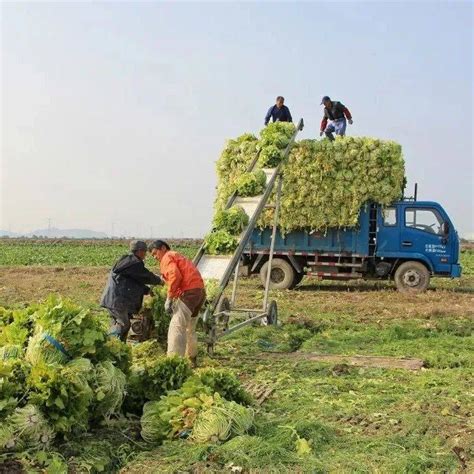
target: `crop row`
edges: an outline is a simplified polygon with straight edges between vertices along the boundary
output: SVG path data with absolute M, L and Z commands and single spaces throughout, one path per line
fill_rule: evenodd
M 110 266 L 122 255 L 128 252 L 128 241 L 85 241 L 63 240 L 42 240 L 34 241 L 5 239 L 0 241 L 0 266 L 28 266 L 32 265 L 51 266 L 57 265 L 72 266 Z M 180 241 L 175 247 L 171 241 L 172 249 L 192 258 L 195 254 L 198 247 L 197 243 L 193 241 L 189 244 Z

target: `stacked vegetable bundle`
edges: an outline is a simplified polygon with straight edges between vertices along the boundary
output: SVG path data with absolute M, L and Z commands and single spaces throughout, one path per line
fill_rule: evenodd
M 142 424 L 143 440 L 156 442 L 192 431 L 196 422 L 196 434 L 191 438 L 197 442 L 209 439 L 225 440 L 232 435 L 245 432 L 252 423 L 254 412 L 236 402 L 250 403 L 249 397 L 241 388 L 235 376 L 226 371 L 204 370 L 194 375 L 186 359 L 166 356 L 161 345 L 155 340 L 134 345 L 133 350 L 115 337 L 108 338 L 108 315 L 82 308 L 67 300 L 52 295 L 43 303 L 21 310 L 0 309 L 0 448 L 0 468 L 4 459 L 29 459 L 33 456 L 44 469 L 46 460 L 54 458 L 60 465 L 68 455 L 75 457 L 73 462 L 89 470 L 88 466 L 109 468 L 116 465 L 116 460 L 107 460 L 104 454 L 117 439 L 105 440 L 113 432 L 112 427 L 124 420 L 129 430 L 143 413 Z M 102 454 L 93 446 L 89 433 L 97 433 L 105 428 L 107 433 L 98 435 L 103 445 Z M 155 315 L 162 314 L 163 295 L 159 292 L 151 302 Z M 124 452 L 128 453 L 130 447 L 119 433 Z M 133 434 L 128 433 L 124 436 L 128 442 Z M 140 438 L 133 442 L 135 447 L 139 446 Z M 81 444 L 87 447 L 87 452 L 81 450 Z M 160 436 L 149 435 L 158 431 Z
M 200 371 L 186 380 L 180 389 L 170 392 L 158 401 L 152 401 L 145 404 L 141 421 L 142 429 L 142 437 L 149 442 L 161 442 L 167 438 L 189 438 L 196 442 L 215 442 L 224 441 L 235 435 L 241 435 L 247 432 L 253 424 L 253 410 L 241 404 L 250 404 L 251 400 L 248 394 L 241 388 L 240 384 L 233 374 L 223 370 L 209 368 Z
M 25 310 L 0 310 L 0 344 L 2 348 L 2 359 L 0 363 L 0 416 L 5 420 L 0 437 L 0 451 L 14 451 L 48 446 L 55 437 L 68 437 L 72 432 L 85 431 L 93 424 L 98 424 L 119 413 L 125 396 L 126 376 L 131 357 L 129 348 L 116 339 L 107 340 L 107 318 L 90 310 L 81 308 L 66 300 L 52 296 L 43 304 L 33 306 Z
M 234 140 L 229 141 L 217 164 L 218 183 L 216 203 L 216 212 L 213 222 L 213 231 L 205 237 L 205 244 L 207 252 L 211 254 L 228 254 L 233 252 L 238 244 L 238 236 L 247 226 L 249 218 L 242 208 L 235 205 L 226 210 L 225 206 L 230 196 L 235 192 L 241 197 L 252 197 L 262 194 L 266 185 L 266 175 L 262 168 L 275 168 L 281 161 L 285 151 L 295 130 L 294 124 L 277 122 L 270 125 L 262 130 L 259 141 L 254 135 L 245 134 Z M 251 163 L 256 157 L 258 152 L 258 159 L 257 165 L 251 173 L 246 171 Z
M 402 197 L 405 181 L 404 162 L 400 145 L 394 142 L 362 137 L 341 137 L 332 142 L 326 139 L 320 140 L 304 140 L 296 143 L 292 148 L 288 161 L 283 168 L 283 184 L 279 225 L 283 232 L 301 229 L 324 230 L 331 227 L 349 227 L 357 225 L 360 210 L 366 203 L 371 202 L 387 205 Z M 262 130 L 260 140 L 245 135 L 229 142 L 217 164 L 218 183 L 215 207 L 218 216 L 231 193 L 237 188 L 237 184 L 249 180 L 249 174 L 244 169 L 259 150 L 259 167 L 275 167 L 281 159 L 281 152 L 287 145 L 292 132 L 291 124 L 275 123 Z M 258 225 L 264 227 L 272 224 L 273 210 L 266 210 Z M 237 144 L 241 144 L 246 153 L 241 152 Z

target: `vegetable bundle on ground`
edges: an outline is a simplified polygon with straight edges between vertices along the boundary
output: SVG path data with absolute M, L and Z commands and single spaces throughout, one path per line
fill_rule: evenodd
M 145 440 L 151 443 L 160 443 L 167 438 L 190 437 L 194 442 L 224 441 L 234 435 L 242 435 L 252 426 L 254 414 L 252 409 L 242 405 L 237 402 L 250 403 L 250 396 L 244 391 L 235 375 L 224 369 L 204 369 L 188 379 L 180 389 L 171 392 L 157 401 L 151 401 L 145 404 L 141 420 L 142 436 Z
M 71 359 L 76 357 L 91 356 L 96 353 L 99 347 L 104 344 L 107 338 L 104 321 L 88 309 L 84 309 L 65 299 L 53 295 L 48 298 L 44 304 L 38 306 L 32 316 L 35 327 L 33 334 L 29 341 L 26 356 L 28 361 L 34 364 L 42 361 L 64 363 Z
M 245 406 L 253 402 L 233 373 L 223 369 L 202 369 L 193 373 L 187 359 L 176 356 L 166 358 L 163 348 L 157 340 L 150 340 L 130 347 L 116 338 L 107 337 L 108 315 L 78 306 L 69 300 L 52 295 L 44 302 L 22 310 L 0 309 L 0 418 L 0 472 L 10 462 L 17 462 L 27 469 L 46 472 L 52 465 L 60 466 L 56 472 L 66 472 L 67 468 L 75 472 L 97 472 L 117 470 L 130 457 L 132 450 L 149 448 L 145 441 L 156 442 L 175 437 L 184 431 L 192 442 L 223 441 L 231 436 L 244 434 L 253 422 L 253 411 Z M 159 318 L 163 310 L 164 293 L 156 291 L 150 307 L 154 316 Z M 190 438 L 196 422 L 195 438 Z M 140 435 L 139 416 L 143 440 Z
M 0 307 L 0 339 L 2 346 L 0 365 L 0 416 L 3 420 L 0 432 L 0 461 L 18 453 L 31 453 L 54 449 L 53 443 L 66 440 L 121 415 L 126 389 L 126 380 L 131 360 L 130 350 L 127 345 L 115 338 L 107 338 L 108 317 L 102 312 L 94 312 L 57 296 L 51 296 L 43 303 L 34 305 L 22 310 L 8 310 Z
M 328 140 L 305 140 L 294 143 L 287 162 L 283 167 L 283 184 L 279 222 L 280 229 L 284 232 L 300 229 L 323 230 L 332 227 L 349 227 L 357 225 L 360 210 L 366 203 L 371 202 L 387 205 L 402 197 L 405 183 L 404 162 L 400 145 L 394 142 L 364 137 L 341 137 L 332 142 Z M 221 212 L 226 201 L 238 183 L 249 179 L 245 169 L 254 156 L 260 153 L 257 167 L 273 167 L 278 164 L 293 132 L 292 125 L 275 123 L 262 131 L 260 140 L 245 135 L 229 142 L 217 164 L 218 185 L 215 206 L 217 216 Z M 266 210 L 258 223 L 260 227 L 270 226 L 272 222 L 273 210 Z M 246 153 L 242 153 L 238 144 L 242 146 Z

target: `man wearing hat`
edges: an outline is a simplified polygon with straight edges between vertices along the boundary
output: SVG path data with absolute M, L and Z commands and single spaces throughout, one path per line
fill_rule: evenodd
M 324 113 L 320 129 L 320 137 L 325 133 L 329 140 L 333 141 L 334 139 L 333 133 L 344 137 L 346 129 L 346 118 L 351 125 L 353 123 L 352 116 L 349 110 L 340 102 L 331 100 L 329 96 L 324 96 L 320 105 L 324 105 Z
M 188 356 L 194 368 L 197 363 L 197 340 L 196 327 L 199 316 L 199 312 L 205 301 L 206 297 L 202 276 L 192 261 L 177 252 L 171 250 L 168 244 L 161 240 L 157 240 L 150 244 L 149 249 L 152 255 L 160 263 L 160 273 L 168 288 L 165 306 L 166 312 L 172 316 L 169 328 L 167 354 L 173 355 Z
M 147 251 L 147 246 L 145 242 L 137 240 L 130 241 L 130 253 L 121 257 L 115 264 L 110 273 L 107 284 L 102 295 L 100 305 L 109 311 L 111 318 L 111 328 L 110 335 L 115 335 L 125 342 L 131 325 L 130 320 L 132 315 L 138 313 L 142 305 L 144 295 L 149 294 L 150 288 L 146 285 L 157 285 L 162 283 L 161 279 L 156 275 L 145 268 L 144 262 Z

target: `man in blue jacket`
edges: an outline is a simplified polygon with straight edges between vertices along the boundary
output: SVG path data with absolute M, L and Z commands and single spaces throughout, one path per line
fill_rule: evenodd
M 121 340 L 126 341 L 131 324 L 130 320 L 133 314 L 137 314 L 141 308 L 144 295 L 149 294 L 150 288 L 146 285 L 157 285 L 162 283 L 161 279 L 156 275 L 145 268 L 144 261 L 147 251 L 147 246 L 145 242 L 135 240 L 130 243 L 130 253 L 121 257 L 115 264 L 110 273 L 108 281 L 101 298 L 100 305 L 109 311 L 111 318 L 111 324 L 110 335 L 118 336 Z
M 274 106 L 270 107 L 265 117 L 265 126 L 267 126 L 271 118 L 275 122 L 279 121 L 282 122 L 292 122 L 292 117 L 290 111 L 288 107 L 284 105 L 284 97 L 278 96 L 276 99 L 276 103 Z

